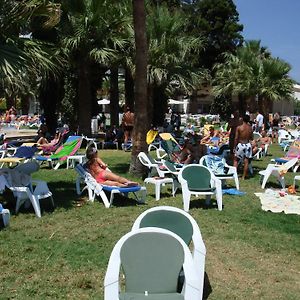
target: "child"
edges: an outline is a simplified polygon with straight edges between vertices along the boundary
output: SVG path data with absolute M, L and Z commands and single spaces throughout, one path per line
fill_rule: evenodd
M 96 179 L 97 182 L 106 185 L 111 186 L 124 187 L 128 187 L 137 186 L 138 184 L 137 182 L 133 182 L 128 180 L 127 179 L 117 175 L 110 171 L 106 170 L 107 169 L 107 165 L 98 157 L 98 153 L 96 148 L 92 147 L 89 147 L 86 152 L 86 156 L 88 160 L 86 164 L 87 167 L 92 176 Z

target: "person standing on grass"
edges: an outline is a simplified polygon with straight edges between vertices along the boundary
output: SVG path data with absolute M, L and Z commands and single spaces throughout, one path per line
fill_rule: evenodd
M 256 132 L 262 133 L 261 132 L 263 128 L 264 121 L 264 117 L 260 111 L 257 111 L 257 115 L 255 120 L 256 122 Z
M 238 110 L 237 110 L 233 113 L 233 117 L 229 122 L 228 126 L 229 136 L 229 145 L 232 162 L 234 159 L 234 145 L 236 130 L 239 125 L 241 125 L 242 121 L 241 123 L 240 115 Z
M 134 113 L 132 112 L 131 111 L 129 107 L 128 108 L 127 106 L 126 111 L 123 115 L 122 122 L 122 124 L 124 132 L 124 143 L 127 144 L 131 138 L 134 125 Z
M 246 178 L 248 172 L 249 160 L 252 156 L 252 147 L 250 142 L 253 140 L 253 131 L 251 126 L 249 123 L 250 119 L 249 115 L 244 115 L 243 117 L 243 121 L 242 125 L 238 126 L 236 130 L 235 138 L 234 143 L 234 166 L 237 168 L 240 160 L 243 160 L 244 164 L 243 174 L 242 179 Z
M 272 121 L 272 142 L 274 142 L 278 139 L 278 135 L 280 119 L 280 115 L 277 111 L 277 114 L 276 112 Z

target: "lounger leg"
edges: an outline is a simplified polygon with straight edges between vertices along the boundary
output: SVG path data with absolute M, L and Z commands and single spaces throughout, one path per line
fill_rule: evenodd
M 183 207 L 186 212 L 190 211 L 189 210 L 190 202 L 191 194 L 187 192 L 182 191 L 184 192 L 182 192 L 183 196 Z
M 88 193 L 89 201 L 94 202 L 95 196 L 95 195 L 94 191 L 90 188 L 88 188 Z
M 235 173 L 234 178 L 237 191 L 238 189 L 239 191 L 239 182 L 237 173 Z
M 285 189 L 285 182 L 284 177 L 280 177 L 279 175 L 278 179 L 282 187 L 282 189 Z
M 41 216 L 40 204 L 38 199 L 33 195 L 32 196 L 31 192 L 28 192 L 28 196 L 33 206 L 36 216 L 40 218 Z
M 262 189 L 264 189 L 268 179 L 270 175 L 271 174 L 265 174 L 264 176 L 263 174 L 262 187 L 261 185 Z
M 161 184 L 157 182 L 155 184 L 155 193 L 156 201 L 160 200 L 160 196 Z

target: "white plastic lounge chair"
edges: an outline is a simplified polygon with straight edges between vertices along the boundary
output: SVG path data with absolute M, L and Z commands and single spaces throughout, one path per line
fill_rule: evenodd
M 185 242 L 176 234 L 168 230 L 159 228 L 149 227 L 129 232 L 118 241 L 112 251 L 109 261 L 104 283 L 104 300 L 123 300 L 127 299 L 136 300 L 140 299 L 163 300 L 200 300 L 200 287 L 198 286 L 197 275 L 195 270 L 192 256 Z M 177 284 L 179 273 L 183 267 L 185 278 L 185 284 L 181 293 L 177 293 Z M 125 276 L 125 292 L 120 292 L 120 271 L 121 267 Z
M 236 167 L 228 165 L 225 160 L 226 159 L 215 156 L 207 155 L 206 155 L 202 157 L 201 156 L 199 163 L 201 165 L 209 168 L 217 178 L 221 180 L 234 179 L 237 191 L 238 189 L 239 191 L 239 183 L 237 171 Z M 218 166 L 216 165 L 220 165 L 221 167 L 219 171 L 218 173 L 216 168 L 211 168 L 211 166 Z M 210 161 L 214 164 L 210 165 L 209 160 Z M 229 170 L 225 174 L 225 169 Z
M 193 250 L 192 252 L 195 269 L 197 274 L 198 282 L 199 289 L 201 294 L 199 299 L 202 299 L 202 294 L 204 283 L 205 259 L 206 254 L 206 250 L 199 227 L 195 220 L 191 215 L 184 211 L 180 209 L 175 207 L 165 206 L 160 206 L 158 207 L 150 208 L 137 217 L 133 225 L 132 230 L 136 230 L 140 228 L 151 227 L 157 227 L 169 230 L 176 234 L 180 236 L 189 247 L 191 241 L 193 245 Z
M 165 177 L 165 173 L 166 174 L 170 172 L 164 168 L 161 163 L 159 163 L 153 159 L 150 155 L 148 155 L 144 152 L 140 152 L 137 157 L 138 157 L 141 163 L 149 169 L 148 176 L 149 177 L 151 177 L 157 173 L 159 177 Z
M 270 176 L 273 175 L 277 178 L 283 188 L 285 188 L 285 184 L 284 177 L 285 173 L 291 168 L 298 162 L 298 158 L 294 158 L 292 159 L 291 159 L 287 162 L 281 165 L 269 164 L 265 170 L 259 171 L 259 173 L 261 176 L 261 181 L 262 183 L 261 188 L 264 189 L 267 182 Z
M 115 194 L 124 194 L 126 197 L 130 192 L 133 193 L 138 203 L 145 203 L 146 197 L 146 188 L 141 186 L 136 186 L 123 188 L 103 185 L 97 182 L 94 177 L 90 174 L 82 164 L 77 164 L 75 169 L 78 174 L 76 182 L 76 191 L 78 195 L 81 195 L 86 189 L 88 192 L 89 201 L 94 202 L 95 196 L 100 196 L 106 208 L 108 208 L 112 205 Z M 107 196 L 105 192 L 111 192 L 109 201 Z M 141 192 L 141 197 L 137 197 L 137 192 Z M 84 183 L 84 186 L 81 190 L 81 183 Z
M 198 164 L 190 164 L 183 167 L 180 171 L 178 177 L 180 183 L 181 183 L 183 198 L 183 206 L 185 211 L 189 212 L 190 201 L 191 195 L 197 195 L 195 196 L 205 195 L 208 201 L 210 201 L 211 195 L 216 195 L 218 210 L 221 211 L 222 209 L 222 191 L 221 182 L 207 167 L 201 166 Z

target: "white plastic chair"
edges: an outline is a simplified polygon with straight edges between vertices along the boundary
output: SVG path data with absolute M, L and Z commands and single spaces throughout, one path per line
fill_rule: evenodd
M 179 182 L 181 183 L 183 198 L 183 206 L 185 211 L 189 212 L 190 201 L 191 195 L 200 196 L 204 194 L 209 202 L 212 195 L 216 195 L 218 210 L 221 211 L 222 209 L 222 189 L 221 182 L 207 167 L 196 164 L 190 164 L 183 167 L 180 171 L 178 175 Z
M 131 230 L 136 230 L 141 228 L 150 227 L 157 227 L 169 230 L 180 236 L 188 245 L 192 240 L 193 248 L 192 255 L 193 257 L 194 265 L 197 275 L 199 289 L 201 294 L 199 299 L 202 299 L 202 294 L 204 283 L 205 264 L 206 248 L 202 238 L 201 232 L 197 223 L 193 217 L 189 214 L 183 210 L 175 207 L 167 206 L 160 206 L 148 209 L 138 216 L 133 225 Z
M 224 166 L 224 167 L 228 169 L 228 172 L 223 174 L 216 174 L 211 170 L 218 179 L 223 180 L 232 179 L 235 181 L 236 189 L 239 190 L 239 183 L 237 171 L 237 168 L 233 166 L 228 165 L 223 157 L 222 162 Z M 206 163 L 206 158 L 207 160 L 208 155 L 205 155 L 200 158 L 199 164 L 203 166 L 208 167 Z
M 140 299 L 149 297 L 149 299 L 180 299 L 191 300 L 200 300 L 200 289 L 198 285 L 197 276 L 194 266 L 193 259 L 189 249 L 183 240 L 176 234 L 168 230 L 159 228 L 148 227 L 132 231 L 126 234 L 118 241 L 114 247 L 110 257 L 104 282 L 104 300 L 133 299 Z M 185 284 L 180 295 L 177 291 L 177 286 L 178 274 L 183 267 L 185 278 Z M 125 291 L 120 296 L 120 272 L 121 266 L 125 276 Z
M 265 170 L 259 171 L 259 175 L 260 174 L 262 178 L 261 182 L 262 182 L 261 188 L 264 189 L 267 182 L 270 176 L 273 175 L 277 178 L 283 188 L 285 188 L 284 174 L 298 162 L 298 158 L 294 158 L 292 159 L 291 159 L 287 162 L 281 165 L 269 164 Z
M 51 191 L 50 191 L 46 182 L 41 180 L 31 180 L 31 173 L 38 171 L 39 167 L 38 163 L 34 161 L 28 162 L 17 166 L 14 170 L 21 172 L 30 176 L 30 184 L 27 186 L 10 186 L 9 188 L 13 193 L 16 198 L 16 213 L 18 212 L 20 207 L 25 201 L 30 200 L 35 212 L 36 216 L 40 218 L 41 217 L 40 200 L 50 198 L 53 207 L 55 206 Z

